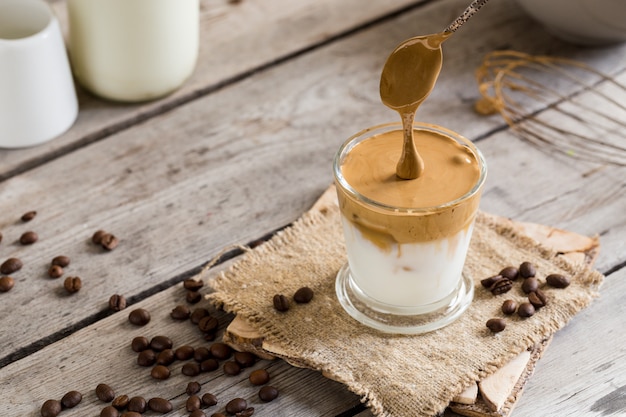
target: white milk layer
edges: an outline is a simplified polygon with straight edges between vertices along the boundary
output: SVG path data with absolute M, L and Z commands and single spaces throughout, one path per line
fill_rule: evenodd
M 365 295 L 381 303 L 404 308 L 415 308 L 431 306 L 446 299 L 456 288 L 460 280 L 474 224 L 452 236 L 434 241 L 398 244 L 394 244 L 387 250 L 382 249 L 363 236 L 360 230 L 342 215 L 342 220 L 351 275 L 354 282 Z M 401 315 L 401 310 L 395 312 Z

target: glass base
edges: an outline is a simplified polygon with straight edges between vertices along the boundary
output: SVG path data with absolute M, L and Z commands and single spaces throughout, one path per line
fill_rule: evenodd
M 338 271 L 335 288 L 338 299 L 345 311 L 356 320 L 368 326 L 387 333 L 408 334 L 417 334 L 429 332 L 443 327 L 453 322 L 468 308 L 472 301 L 474 293 L 474 284 L 469 278 L 463 276 L 455 290 L 444 300 L 434 304 L 431 308 L 425 306 L 410 309 L 386 305 L 367 296 L 356 285 L 351 275 L 348 262 Z M 411 315 L 410 311 L 422 311 Z

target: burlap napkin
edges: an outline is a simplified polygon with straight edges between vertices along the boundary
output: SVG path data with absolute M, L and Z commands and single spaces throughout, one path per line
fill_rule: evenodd
M 481 212 L 478 216 L 464 272 L 474 280 L 476 288 L 474 301 L 466 313 L 450 326 L 424 335 L 412 336 L 390 335 L 365 327 L 347 315 L 337 301 L 334 289 L 335 275 L 345 261 L 344 245 L 337 204 L 330 204 L 319 210 L 311 210 L 290 227 L 274 236 L 270 241 L 250 251 L 227 272 L 212 278 L 210 284 L 215 291 L 208 297 L 217 305 L 243 318 L 256 329 L 292 363 L 322 371 L 328 376 L 343 383 L 364 400 L 376 416 L 433 416 L 443 411 L 453 398 L 466 387 L 490 374 L 524 350 L 540 342 L 562 327 L 594 298 L 603 279 L 602 275 L 579 264 L 571 263 L 527 237 L 516 232 L 498 218 Z M 543 288 L 549 303 L 530 318 L 506 317 L 507 327 L 502 333 L 493 334 L 484 325 L 491 317 L 503 317 L 500 308 L 504 299 L 511 298 L 521 301 L 526 298 L 519 285 L 505 295 L 495 296 L 481 286 L 479 281 L 498 272 L 503 266 L 518 265 L 524 261 L 531 261 L 536 265 L 541 282 L 550 273 L 560 273 L 571 277 L 572 284 L 565 289 Z M 294 305 L 286 313 L 277 312 L 273 307 L 272 298 L 277 292 L 290 296 L 301 286 L 310 286 L 316 293 L 310 304 Z

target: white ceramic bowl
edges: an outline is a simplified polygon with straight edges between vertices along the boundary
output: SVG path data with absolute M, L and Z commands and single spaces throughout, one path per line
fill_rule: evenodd
M 532 17 L 544 25 L 548 31 L 565 40 L 576 43 L 585 44 L 606 44 L 626 41 L 626 0 L 517 0 L 518 4 Z

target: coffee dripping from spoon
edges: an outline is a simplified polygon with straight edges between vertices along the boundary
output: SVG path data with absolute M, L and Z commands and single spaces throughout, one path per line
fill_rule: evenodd
M 417 150 L 413 136 L 413 123 L 415 114 L 418 108 L 431 92 L 435 84 L 441 69 L 443 60 L 442 45 L 444 41 L 451 37 L 453 33 L 478 11 L 488 0 L 474 0 L 465 10 L 462 14 L 440 33 L 415 37 L 406 40 L 396 47 L 387 60 L 383 68 L 380 83 L 380 93 L 383 104 L 399 113 L 402 121 L 404 138 L 402 153 L 396 168 L 396 176 L 401 179 L 415 179 L 422 175 L 424 168 L 424 163 Z

